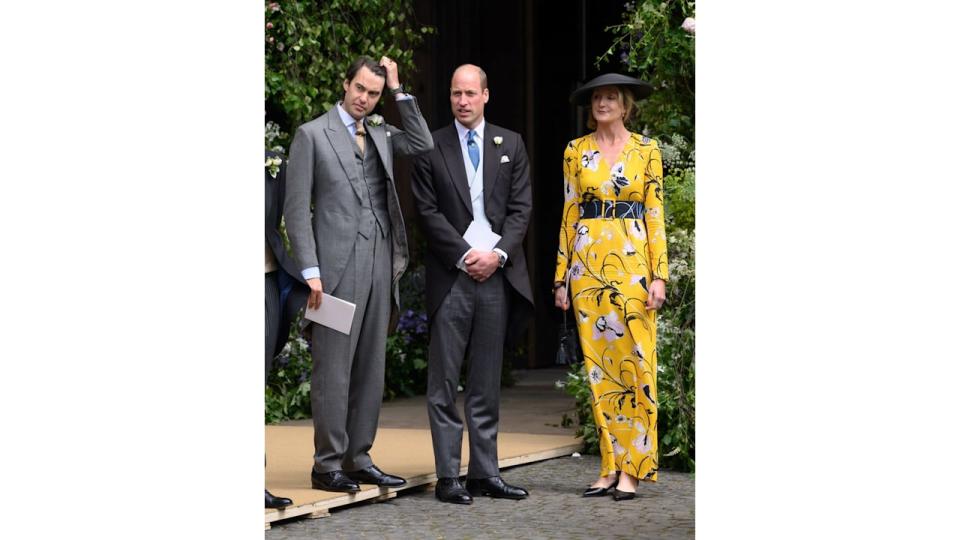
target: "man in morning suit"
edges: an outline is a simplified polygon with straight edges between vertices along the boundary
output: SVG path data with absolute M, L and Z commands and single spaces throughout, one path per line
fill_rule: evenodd
M 437 148 L 414 161 L 413 192 L 426 236 L 427 306 L 430 323 L 427 400 L 438 480 L 435 495 L 441 502 L 472 504 L 472 494 L 521 500 L 529 495 L 524 489 L 506 484 L 499 475 L 497 448 L 500 382 L 508 314 L 532 306 L 532 296 L 522 243 L 528 224 L 532 202 L 526 150 L 519 134 L 485 122 L 483 114 L 489 95 L 485 71 L 474 65 L 459 66 L 451 80 L 450 100 L 455 122 L 432 133 Z M 469 462 L 465 489 L 458 479 L 463 425 L 455 404 L 459 375 L 464 358 L 468 357 L 464 411 L 469 435 Z M 473 248 L 462 236 L 473 221 L 501 236 L 492 250 Z
M 324 115 L 297 128 L 291 147 L 285 209 L 286 227 L 295 258 L 310 290 L 308 306 L 319 307 L 323 291 L 357 305 L 349 336 L 313 322 L 311 394 L 315 452 L 311 477 L 313 489 L 357 493 L 360 482 L 392 487 L 406 484 L 403 478 L 386 474 L 374 465 L 369 454 L 375 437 L 383 392 L 386 337 L 392 299 L 399 304 L 399 280 L 408 262 L 406 235 L 393 176 L 393 155 L 410 156 L 430 151 L 434 143 L 414 97 L 403 92 L 395 62 L 384 56 L 379 63 L 363 56 L 352 63 L 343 82 L 344 98 Z M 386 124 L 379 115 L 369 116 L 385 89 L 395 98 L 403 129 Z
M 309 291 L 293 261 L 286 252 L 280 232 L 280 227 L 284 197 L 286 164 L 280 155 L 268 150 L 266 154 L 265 182 L 265 381 L 271 372 L 273 360 L 286 344 L 291 323 L 304 305 Z M 292 504 L 292 499 L 274 496 L 265 488 L 265 508 L 281 508 Z

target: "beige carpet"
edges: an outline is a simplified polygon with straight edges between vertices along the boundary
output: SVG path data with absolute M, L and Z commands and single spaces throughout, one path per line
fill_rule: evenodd
M 322 515 L 327 509 L 369 499 L 393 495 L 399 489 L 387 489 L 365 484 L 361 485 L 362 491 L 356 494 L 345 494 L 311 489 L 310 472 L 313 461 L 313 431 L 311 426 L 284 426 L 265 426 L 267 463 L 266 474 L 266 486 L 274 495 L 288 497 L 294 501 L 294 505 L 282 510 L 266 510 L 266 522 L 311 513 Z M 409 481 L 401 490 L 436 481 L 430 430 L 412 429 L 380 428 L 371 454 L 376 464 L 384 471 L 404 477 Z M 498 437 L 498 450 L 501 468 L 566 455 L 580 448 L 581 442 L 571 435 L 550 435 L 501 432 Z M 469 456 L 467 436 L 465 432 L 462 452 L 461 475 L 466 473 Z

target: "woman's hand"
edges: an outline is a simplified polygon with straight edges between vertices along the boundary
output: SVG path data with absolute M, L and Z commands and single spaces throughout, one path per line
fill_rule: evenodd
M 646 310 L 658 310 L 664 303 L 666 298 L 665 285 L 665 281 L 656 278 L 651 284 L 648 290 L 648 299 L 646 303 Z
M 569 309 L 569 299 L 567 294 L 567 290 L 565 286 L 561 285 L 555 289 L 555 306 L 565 311 Z

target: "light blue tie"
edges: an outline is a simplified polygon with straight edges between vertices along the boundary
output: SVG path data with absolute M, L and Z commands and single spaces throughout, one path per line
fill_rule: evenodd
M 478 169 L 480 157 L 479 154 L 479 148 L 474 138 L 477 133 L 473 130 L 469 130 L 468 135 L 467 144 L 468 154 L 473 165 L 475 171 Z

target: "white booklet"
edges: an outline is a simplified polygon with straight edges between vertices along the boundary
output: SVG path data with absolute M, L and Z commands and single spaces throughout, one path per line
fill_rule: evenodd
M 464 240 L 473 248 L 488 251 L 492 251 L 502 237 L 491 230 L 490 225 L 481 224 L 473 220 L 463 235 Z
M 325 326 L 349 336 L 354 316 L 355 308 L 355 304 L 335 297 L 326 293 L 322 293 L 322 300 L 319 309 L 312 309 L 308 306 L 305 310 L 304 317 L 312 321 Z

